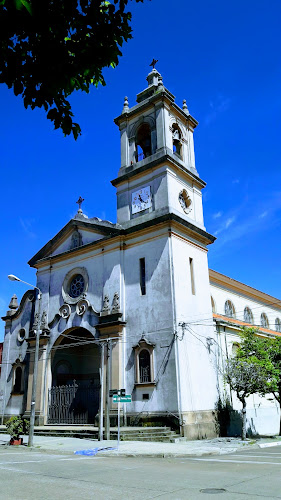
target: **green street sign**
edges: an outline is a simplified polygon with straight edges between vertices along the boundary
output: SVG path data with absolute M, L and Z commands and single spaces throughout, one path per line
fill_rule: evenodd
M 123 403 L 127 403 L 132 401 L 132 399 L 131 395 L 127 395 L 123 396 L 113 395 L 113 403 L 117 403 L 119 402 Z

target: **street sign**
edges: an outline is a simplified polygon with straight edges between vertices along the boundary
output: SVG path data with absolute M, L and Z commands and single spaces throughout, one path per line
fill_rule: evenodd
M 123 396 L 113 395 L 113 403 L 117 403 L 119 402 L 123 403 L 127 403 L 132 401 L 132 397 L 131 395 L 127 395 Z
M 126 390 L 124 389 L 113 389 L 109 391 L 109 397 L 113 397 L 114 395 L 121 396 L 122 396 L 122 397 L 126 395 Z

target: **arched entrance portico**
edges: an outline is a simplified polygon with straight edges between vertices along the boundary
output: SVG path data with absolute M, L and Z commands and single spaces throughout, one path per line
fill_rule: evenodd
M 100 360 L 100 352 L 99 347 L 91 333 L 87 330 L 83 328 L 75 328 L 63 333 L 57 340 L 54 345 L 52 351 L 51 369 L 52 375 L 52 386 L 49 392 L 48 423 L 67 424 L 89 424 L 94 422 L 99 409 L 99 402 L 100 380 L 99 376 Z

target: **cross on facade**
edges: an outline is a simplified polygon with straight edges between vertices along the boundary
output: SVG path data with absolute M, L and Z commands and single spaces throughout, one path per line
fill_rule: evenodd
M 81 196 L 80 196 L 78 200 L 75 202 L 77 203 L 79 207 L 79 212 L 81 210 L 81 206 L 84 200 Z

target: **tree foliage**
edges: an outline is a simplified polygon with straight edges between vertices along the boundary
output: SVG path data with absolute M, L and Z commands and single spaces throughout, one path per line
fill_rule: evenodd
M 131 38 L 131 13 L 125 11 L 129 0 L 116 0 L 110 1 L 91 0 L 0 0 L 0 83 L 6 83 L 9 88 L 13 88 L 14 95 L 22 95 L 24 106 L 33 109 L 37 107 L 45 109 L 48 118 L 53 122 L 56 129 L 60 127 L 65 135 L 73 134 L 75 140 L 81 132 L 80 126 L 72 120 L 73 114 L 67 97 L 75 90 L 89 92 L 91 85 L 106 85 L 102 72 L 104 67 L 115 67 L 118 63 L 123 42 Z M 134 0 L 139 3 L 144 0 Z
M 242 439 L 246 439 L 246 398 L 251 395 L 257 393 L 262 396 L 270 393 L 274 393 L 278 390 L 278 386 L 280 373 L 272 361 L 270 354 L 270 349 L 267 349 L 267 339 L 260 338 L 256 334 L 256 329 L 246 328 L 241 332 L 241 342 L 234 358 L 227 359 L 224 376 L 226 383 L 229 383 L 231 389 L 235 392 L 243 407 L 242 414 Z
M 237 357 L 240 358 L 255 356 L 259 361 L 264 363 L 268 360 L 273 366 L 278 380 L 276 389 L 272 393 L 276 400 L 281 404 L 281 337 L 276 337 L 272 338 L 259 336 L 254 328 L 246 328 L 242 330 L 241 335 L 242 342 L 237 351 Z

